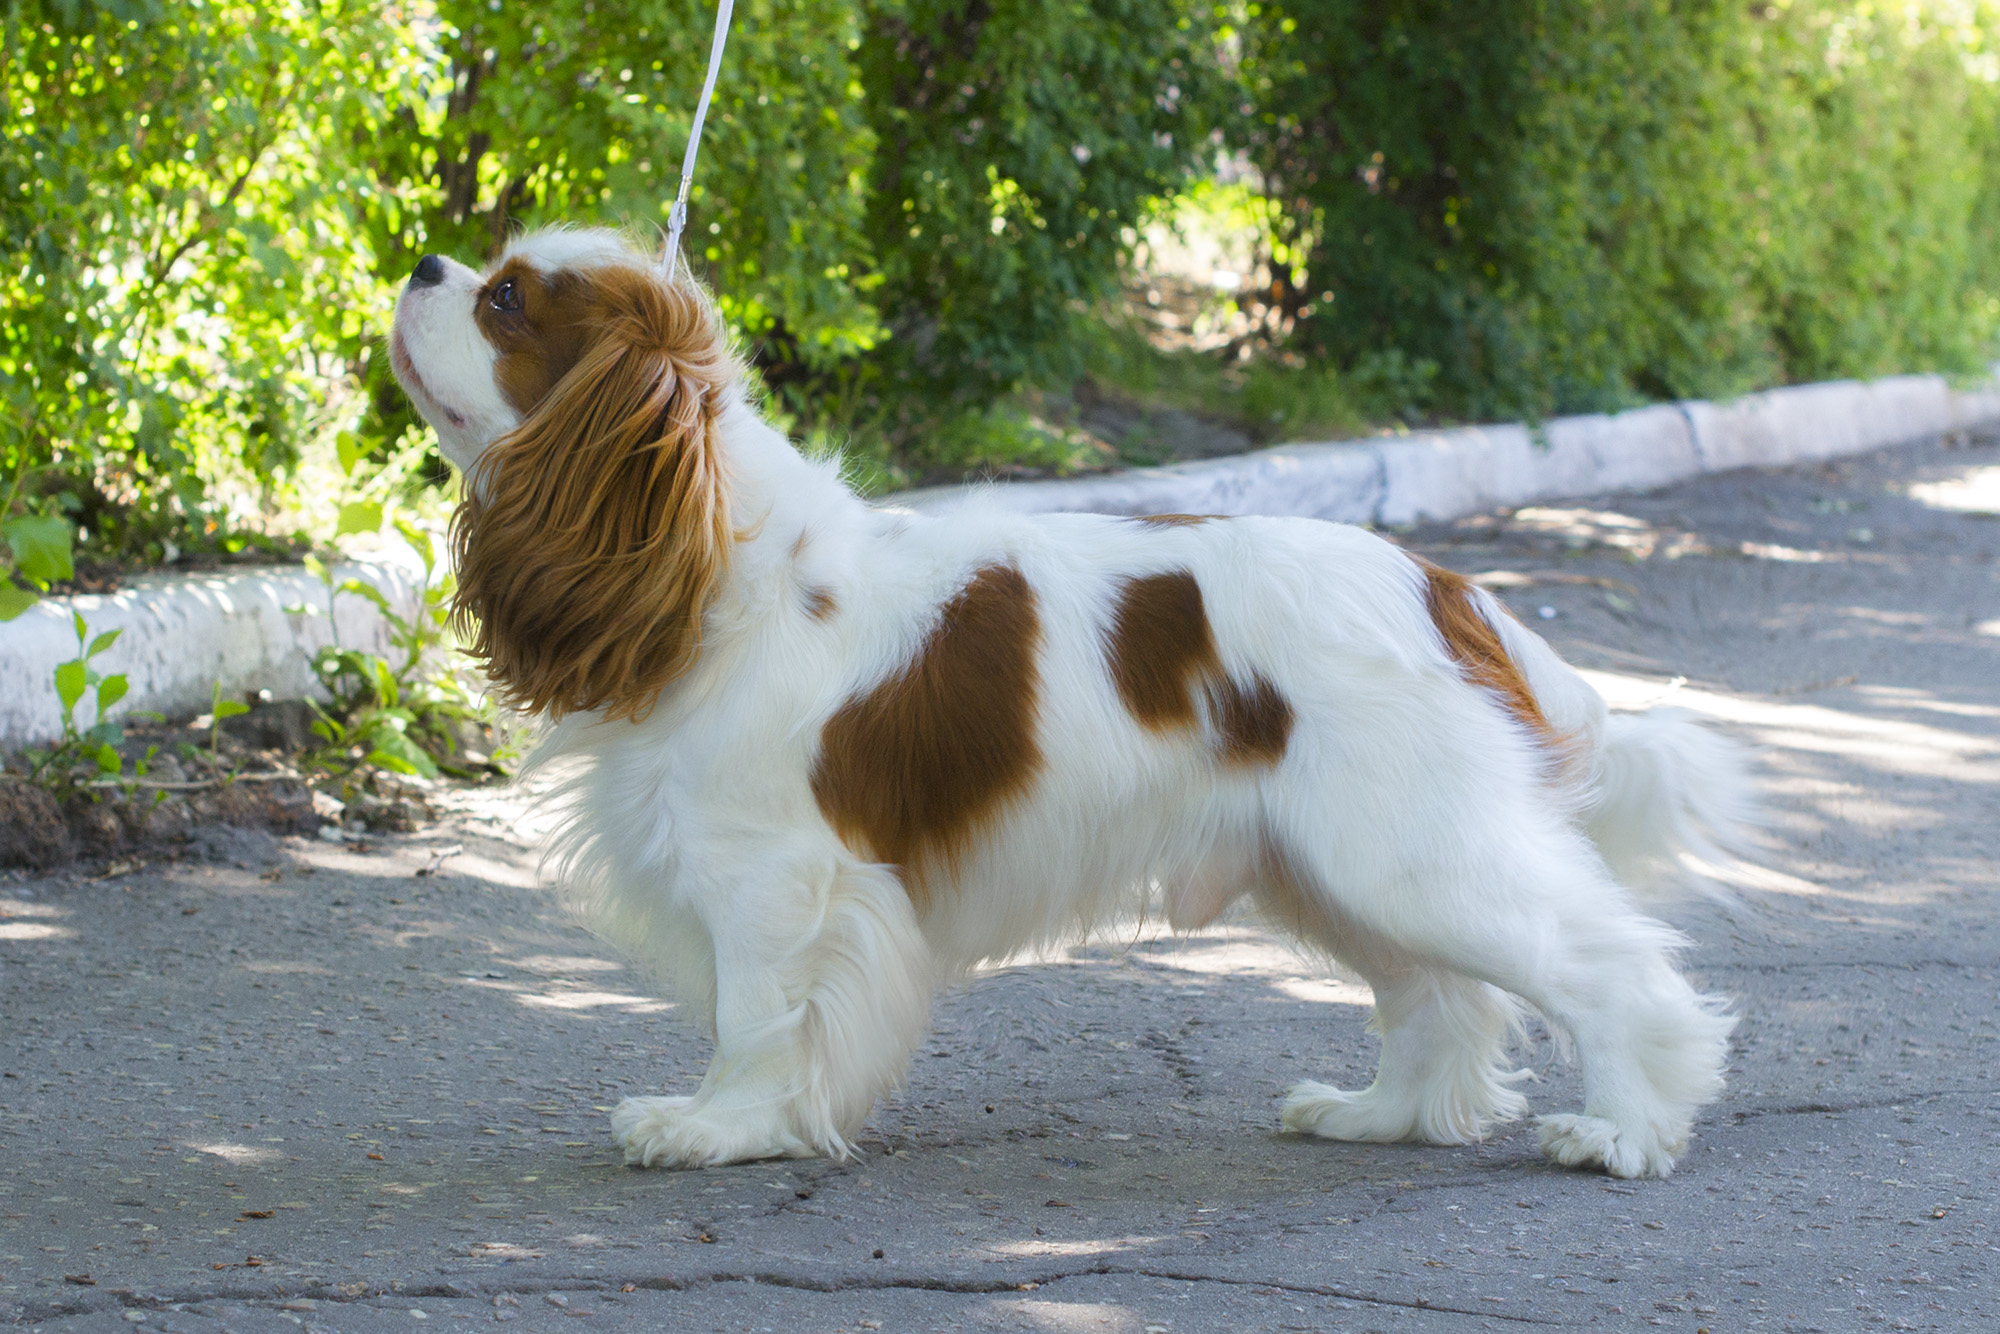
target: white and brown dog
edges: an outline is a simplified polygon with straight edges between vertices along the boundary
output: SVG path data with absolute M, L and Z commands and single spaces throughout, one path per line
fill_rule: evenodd
M 454 529 L 459 608 L 497 687 L 511 703 L 556 721 L 544 751 L 586 758 L 557 854 L 592 925 L 670 978 L 714 1019 L 714 1062 L 693 1096 L 628 1098 L 611 1119 L 630 1163 L 689 1165 L 844 1152 L 878 1095 L 898 1084 L 941 978 L 1089 928 L 1158 895 L 1176 928 L 1200 927 L 1245 893 L 1304 941 L 1344 962 L 1373 986 L 1382 1051 L 1376 1081 L 1358 1093 L 1301 1082 L 1283 1107 L 1285 1126 L 1329 1139 L 1461 1143 L 1526 1110 L 1504 1058 L 1521 998 L 1573 1042 L 1584 1069 L 1584 1111 L 1540 1119 L 1545 1154 L 1623 1176 L 1667 1175 L 1700 1106 L 1717 1095 L 1732 1018 L 1675 970 L 1676 933 L 1640 911 L 1627 885 L 1736 824 L 1750 793 L 1740 753 L 1678 714 L 1608 715 L 1600 696 L 1486 593 L 1361 529 L 1304 519 L 1016 515 L 974 496 L 944 516 L 870 505 L 759 418 L 706 296 L 609 232 L 555 230 L 518 239 L 485 274 L 427 255 L 399 301 L 390 351 L 396 373 L 468 481 Z

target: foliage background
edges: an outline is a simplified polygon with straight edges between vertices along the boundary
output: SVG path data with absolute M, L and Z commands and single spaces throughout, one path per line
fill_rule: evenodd
M 1257 438 L 1385 421 L 1551 414 L 1845 375 L 1979 369 L 1996 332 L 1996 12 L 1983 0 L 1256 0 L 742 0 L 695 188 L 689 246 L 793 430 L 851 454 L 874 486 L 992 466 L 1066 467 L 1115 458 L 1120 441 L 1087 434 L 1081 409 L 1110 398 L 1170 402 Z M 0 509 L 15 601 L 71 572 L 49 535 L 73 531 L 82 555 L 138 563 L 294 552 L 360 505 L 412 498 L 445 480 L 424 432 L 387 378 L 379 342 L 397 283 L 426 250 L 480 260 L 517 227 L 550 221 L 663 223 L 712 27 L 706 0 L 0 0 L 0 468 Z M 1243 258 L 1213 271 L 1178 324 L 1156 308 L 1174 228 L 1222 234 Z
M 1243 32 L 1252 108 L 1241 137 L 1280 212 L 1276 229 L 1299 258 L 1278 295 L 1300 347 L 1347 366 L 1387 346 L 1436 365 L 1438 406 L 1462 416 L 1601 410 L 1655 398 L 1726 395 L 1776 383 L 1923 369 L 1973 370 L 1989 348 L 1994 326 L 1992 201 L 1996 152 L 1990 10 L 1946 3 L 1846 4 L 1796 0 L 1746 6 L 1733 0 L 1492 0 L 1273 0 Z

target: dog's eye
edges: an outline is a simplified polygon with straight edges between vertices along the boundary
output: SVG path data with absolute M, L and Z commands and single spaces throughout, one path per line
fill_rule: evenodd
M 522 298 L 520 290 L 515 280 L 510 278 L 504 281 L 495 288 L 489 298 L 490 305 L 497 311 L 509 313 L 518 312 L 522 307 Z

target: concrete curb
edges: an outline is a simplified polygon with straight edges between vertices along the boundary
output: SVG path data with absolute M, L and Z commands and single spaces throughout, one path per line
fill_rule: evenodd
M 215 681 L 220 680 L 225 697 L 240 699 L 263 689 L 280 699 L 320 694 L 309 666 L 314 652 L 334 639 L 324 586 L 301 567 L 278 566 L 194 575 L 137 576 L 116 593 L 49 598 L 0 628 L 0 749 L 46 742 L 60 735 L 61 706 L 52 681 L 55 666 L 78 655 L 71 613 L 81 613 L 93 636 L 115 628 L 125 633 L 92 664 L 106 675 L 123 672 L 131 693 L 109 712 L 112 717 L 149 710 L 179 719 L 207 711 Z M 402 616 L 416 609 L 422 571 L 411 562 L 370 561 L 336 566 L 336 578 L 359 578 L 383 591 Z M 381 652 L 388 648 L 388 626 L 378 609 L 360 596 L 344 595 L 334 600 L 340 643 Z M 85 726 L 95 718 L 88 695 L 77 711 Z M 309 614 L 285 609 L 302 606 L 315 609 Z
M 1538 433 L 1517 424 L 1457 428 L 1363 441 L 1285 445 L 1227 458 L 1074 479 L 924 489 L 893 498 L 895 503 L 926 510 L 951 507 L 972 495 L 1020 512 L 1182 513 L 1287 515 L 1396 526 L 1554 499 L 1660 487 L 1707 472 L 1788 465 L 1861 452 L 2000 421 L 2000 389 L 1957 391 L 1940 375 L 1810 384 L 1759 392 L 1724 404 L 1693 401 L 1548 421 Z

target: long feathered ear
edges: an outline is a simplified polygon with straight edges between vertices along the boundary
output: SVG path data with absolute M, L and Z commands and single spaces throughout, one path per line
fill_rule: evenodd
M 663 687 L 688 669 L 699 649 L 703 616 L 725 573 L 732 534 L 714 432 L 724 393 L 736 370 L 709 304 L 691 283 L 667 285 L 652 273 L 622 268 L 590 273 L 593 343 L 519 428 L 486 451 L 452 525 L 457 568 L 454 618 L 511 707 L 553 715 L 602 709 L 611 717 L 644 718 Z

